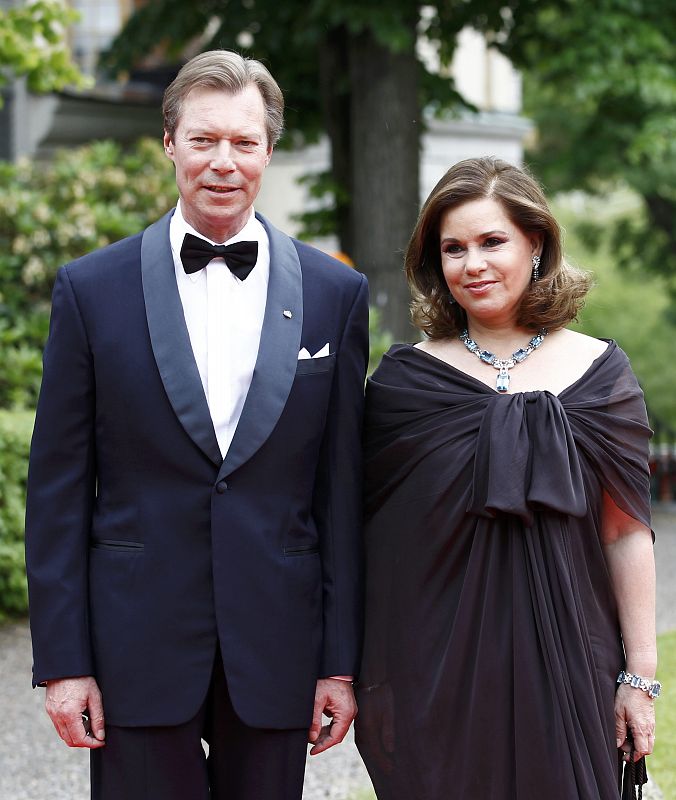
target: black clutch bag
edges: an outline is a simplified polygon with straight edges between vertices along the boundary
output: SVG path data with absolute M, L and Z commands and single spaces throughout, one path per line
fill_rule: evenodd
M 622 783 L 621 800 L 642 800 L 642 788 L 647 782 L 647 776 L 645 756 L 634 763 L 632 749 L 629 761 L 624 763 L 622 779 Z

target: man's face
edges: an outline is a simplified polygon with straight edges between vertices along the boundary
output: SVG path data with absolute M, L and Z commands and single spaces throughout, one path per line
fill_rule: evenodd
M 177 186 L 180 194 L 182 211 L 187 222 L 199 232 L 216 243 L 221 243 L 238 233 L 248 220 L 253 202 L 259 191 L 263 172 L 269 161 L 272 149 L 267 140 L 264 102 L 256 85 L 249 85 L 238 94 L 230 94 L 222 90 L 206 88 L 194 88 L 184 100 L 173 141 L 165 131 L 164 144 L 166 153 L 175 165 Z

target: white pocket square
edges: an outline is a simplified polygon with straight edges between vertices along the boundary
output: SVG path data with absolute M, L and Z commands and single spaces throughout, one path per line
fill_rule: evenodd
M 313 355 L 304 347 L 300 350 L 298 356 L 298 360 L 317 358 L 325 357 L 330 355 L 330 349 L 328 341 L 318 352 Z

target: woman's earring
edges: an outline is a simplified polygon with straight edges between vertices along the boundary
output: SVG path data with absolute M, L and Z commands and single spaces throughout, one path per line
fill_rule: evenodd
M 532 275 L 532 281 L 534 282 L 538 281 L 540 276 L 539 273 L 539 268 L 541 261 L 540 255 L 534 254 L 532 257 L 532 268 L 533 266 Z
M 450 305 L 454 305 L 457 304 L 457 300 L 454 297 L 450 291 L 448 293 L 448 297 L 449 303 Z

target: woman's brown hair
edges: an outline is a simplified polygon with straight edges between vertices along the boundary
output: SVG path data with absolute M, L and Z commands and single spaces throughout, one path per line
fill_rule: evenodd
M 432 340 L 455 336 L 466 327 L 466 315 L 461 306 L 452 300 L 442 272 L 439 234 L 442 215 L 448 210 L 471 200 L 491 198 L 500 203 L 513 223 L 526 235 L 536 233 L 542 235 L 543 245 L 538 281 L 531 283 L 519 306 L 517 324 L 531 330 L 560 328 L 575 318 L 591 285 L 590 276 L 566 263 L 562 252 L 561 231 L 549 208 L 541 187 L 527 171 L 496 158 L 487 157 L 463 160 L 451 167 L 433 189 L 422 208 L 406 252 L 405 269 L 412 295 L 412 322 Z

